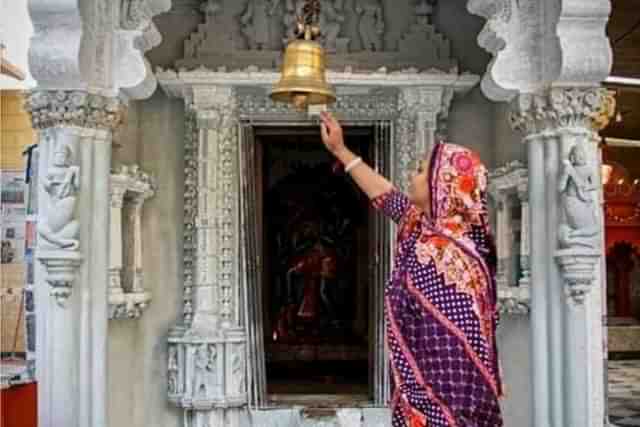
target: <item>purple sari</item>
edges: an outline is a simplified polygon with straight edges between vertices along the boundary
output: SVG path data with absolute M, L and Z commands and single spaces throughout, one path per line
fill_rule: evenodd
M 414 206 L 404 194 L 394 189 L 374 200 L 373 204 L 399 225 L 393 274 L 385 289 L 385 312 L 387 344 L 391 362 L 392 392 L 392 427 L 497 427 L 503 425 L 498 399 L 502 395 L 495 336 L 496 321 L 495 249 L 489 228 L 486 196 L 487 186 L 487 171 L 476 154 L 465 148 L 451 144 L 440 143 L 434 148 L 429 167 L 429 181 L 431 206 L 427 207 L 428 216 Z

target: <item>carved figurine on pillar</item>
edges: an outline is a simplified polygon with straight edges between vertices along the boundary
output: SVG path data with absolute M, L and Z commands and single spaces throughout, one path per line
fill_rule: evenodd
M 357 0 L 355 5 L 357 14 L 361 15 L 359 26 L 359 31 L 364 49 L 368 51 L 382 51 L 383 47 L 382 38 L 385 29 L 385 25 L 382 6 L 379 0 Z
M 564 168 L 559 181 L 559 190 L 562 196 L 562 205 L 564 213 L 564 220 L 561 225 L 559 231 L 560 247 L 565 248 L 580 247 L 594 249 L 598 247 L 600 240 L 600 228 L 596 215 L 597 203 L 593 195 L 597 189 L 597 180 L 590 165 L 587 160 L 584 150 L 581 145 L 577 144 L 572 147 L 568 159 L 563 161 Z
M 195 380 L 193 393 L 194 399 L 207 399 L 209 391 L 210 379 L 210 373 L 214 371 L 215 360 L 217 356 L 216 348 L 212 346 L 209 348 L 206 344 L 202 344 L 197 347 L 194 360 L 195 366 Z
M 178 371 L 179 367 L 178 362 L 178 350 L 176 346 L 169 346 L 168 367 L 168 393 L 173 396 L 179 392 L 178 387 Z
M 280 0 L 250 0 L 244 13 L 240 19 L 242 27 L 242 32 L 245 36 L 249 45 L 249 49 L 254 50 L 271 50 L 275 48 L 272 42 L 271 32 L 273 28 L 271 21 L 280 3 Z
M 55 149 L 51 165 L 48 170 L 46 175 L 42 177 L 43 187 L 50 197 L 50 205 L 48 215 L 41 220 L 38 226 L 38 233 L 48 245 L 43 243 L 43 247 L 52 246 L 46 249 L 65 249 L 75 251 L 79 246 L 79 224 L 75 217 L 76 194 L 79 190 L 79 167 L 71 165 L 71 148 L 66 144 L 61 144 Z

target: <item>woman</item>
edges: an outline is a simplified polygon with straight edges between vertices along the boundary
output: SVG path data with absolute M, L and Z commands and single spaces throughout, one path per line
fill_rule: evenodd
M 387 344 L 390 355 L 392 384 L 392 427 L 494 427 L 503 425 L 498 400 L 502 395 L 495 338 L 496 321 L 495 250 L 489 230 L 486 202 L 487 171 L 476 154 L 465 148 L 451 144 L 438 143 L 427 160 L 423 160 L 411 179 L 409 197 L 399 192 L 386 179 L 375 172 L 345 146 L 340 124 L 329 114 L 322 113 L 321 130 L 323 143 L 337 158 L 375 206 L 399 225 L 394 270 L 385 290 L 385 311 Z

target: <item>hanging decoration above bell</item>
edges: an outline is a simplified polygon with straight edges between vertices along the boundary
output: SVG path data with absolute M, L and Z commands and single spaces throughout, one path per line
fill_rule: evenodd
M 321 29 L 318 24 L 320 13 L 320 0 L 307 0 L 304 6 L 302 16 L 296 16 L 295 39 L 287 44 L 285 51 L 281 77 L 280 81 L 274 86 L 270 96 L 273 101 L 293 104 L 298 110 L 305 111 L 309 105 L 332 104 L 336 99 L 335 91 L 326 81 L 326 53 L 322 46 L 315 40 L 321 35 Z

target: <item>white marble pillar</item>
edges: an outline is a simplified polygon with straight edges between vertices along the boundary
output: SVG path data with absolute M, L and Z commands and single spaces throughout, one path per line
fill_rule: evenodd
M 109 279 L 109 286 L 108 297 L 110 302 L 118 301 L 119 303 L 124 304 L 124 293 L 122 288 L 123 252 L 122 225 L 122 210 L 124 202 L 124 194 L 127 189 L 112 180 L 110 190 L 111 203 L 110 204 L 110 234 Z M 110 317 L 114 317 L 114 313 L 110 313 Z
M 519 184 L 517 188 L 517 192 L 521 205 L 521 224 L 520 257 L 520 262 L 521 274 L 519 280 L 519 286 L 529 288 L 530 286 L 530 242 L 531 238 L 530 231 L 530 211 L 528 195 L 528 180 L 523 183 Z
M 599 292 L 590 291 L 600 286 L 599 262 L 602 255 L 601 238 L 603 230 L 599 202 L 599 161 L 595 155 L 593 140 L 593 118 L 604 99 L 604 91 L 597 88 L 554 88 L 547 92 L 533 95 L 521 95 L 513 104 L 512 125 L 526 134 L 529 151 L 529 189 L 531 240 L 532 329 L 534 426 L 573 427 L 602 425 L 603 396 L 601 383 L 602 373 L 602 330 L 593 325 L 602 318 L 597 309 L 600 305 Z
M 77 91 L 33 91 L 28 97 L 26 108 L 31 114 L 33 128 L 37 130 L 40 147 L 39 207 L 37 258 L 42 265 L 36 271 L 38 317 L 43 320 L 38 332 L 38 387 L 39 426 L 44 427 L 73 426 L 107 426 L 106 399 L 107 311 L 106 297 L 109 280 L 109 177 L 112 129 L 121 122 L 123 111 L 120 100 Z

